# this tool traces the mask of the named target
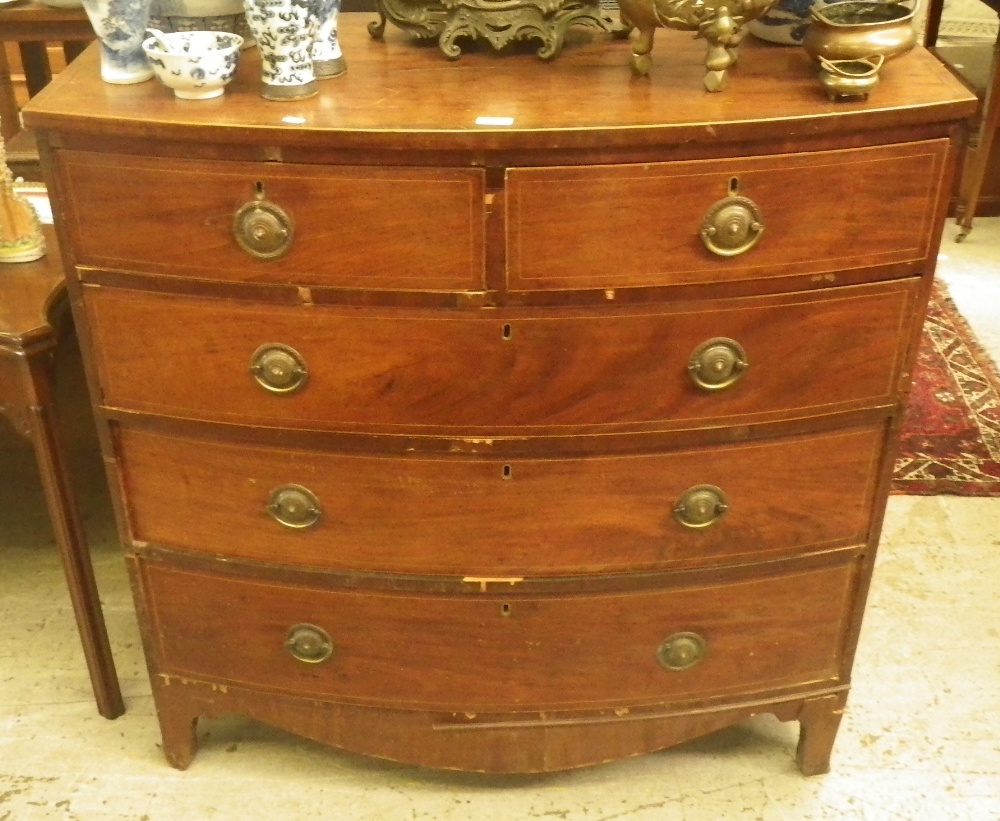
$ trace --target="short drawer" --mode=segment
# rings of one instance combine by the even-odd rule
[[[359,704],[469,711],[617,707],[666,702],[838,681],[845,628],[857,577],[854,564],[749,580],[625,593],[538,596],[511,594],[432,595],[333,590],[182,570],[158,563],[141,564],[141,577],[157,672]]]
[[[105,406],[184,417],[289,428],[438,435],[518,435],[535,432],[573,433],[679,429],[711,424],[764,421],[892,404],[903,375],[919,281],[902,281],[774,296],[607,309],[414,310],[331,306],[284,306],[86,286],[85,302]],[[704,357],[731,370],[735,381],[720,389],[704,389],[692,377],[692,360],[704,376]],[[268,389],[257,377],[268,377],[272,365],[281,378]],[[742,370],[726,363],[747,362]]]
[[[653,570],[758,560],[865,543],[886,431],[882,425],[747,444],[635,456],[494,460],[457,456],[363,456],[225,443],[121,427],[116,442],[128,519],[135,541],[260,562],[372,572],[427,573],[457,576],[529,576]]]
[[[632,165],[509,169],[507,177],[508,287],[519,290],[627,287],[764,279],[925,260],[938,236],[933,229],[948,147],[947,139],[902,144],[799,154]],[[757,240],[751,249],[728,257],[709,250],[701,237],[706,224],[723,237],[734,224],[737,237]]]
[[[215,280],[359,288],[481,290],[484,286],[484,238],[483,171],[470,169],[336,167],[131,157],[68,151],[59,154],[67,210],[66,219],[78,265]],[[257,227],[256,216],[236,226],[233,220],[241,207],[260,199],[279,208],[291,229],[288,250],[279,258],[261,259],[244,250],[235,237]],[[269,211],[260,227],[268,237],[274,229],[275,214]],[[94,203],[115,202],[115,209],[94,208]],[[122,196],[123,191],[137,192],[135,196]]]

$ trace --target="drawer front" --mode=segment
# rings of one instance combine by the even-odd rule
[[[129,157],[60,151],[60,166],[68,208],[67,221],[78,265],[217,280],[343,287],[407,289],[482,289],[484,280],[483,171],[471,169],[324,167]],[[276,259],[260,259],[243,250],[234,237],[234,216],[241,207],[256,200],[259,185],[262,198],[280,208],[293,226],[287,253]],[[94,203],[115,202],[115,209],[93,208]],[[141,192],[133,197],[121,197],[121,191]]]
[[[511,169],[508,173],[508,286],[518,290],[625,287],[764,279],[924,260],[935,238],[934,215],[948,148],[947,139],[880,147],[759,157],[634,165]],[[728,258],[709,251],[701,237],[703,222],[716,202],[737,203],[733,196],[750,199],[758,212],[741,206],[734,219],[739,227],[758,220],[763,229],[752,249]],[[719,235],[734,222],[731,207],[719,218]]]
[[[372,457],[228,444],[121,428],[116,440],[132,537],[140,542],[271,563],[364,571],[492,577],[635,571],[757,560],[865,543],[885,431],[882,425],[751,444],[638,456],[499,460],[459,457]],[[686,500],[720,502],[704,522],[673,511]]]
[[[749,581],[631,593],[551,596],[429,595],[334,591],[188,572],[153,563],[143,566],[143,584],[158,672],[371,705],[452,710],[495,710],[618,707],[755,691],[836,680],[840,669],[844,623],[857,578],[853,564]],[[333,652],[325,661],[309,662],[294,658],[284,645],[294,625],[310,625],[326,632]],[[658,662],[658,650],[672,636],[672,646],[705,647],[701,661],[686,669],[675,670]],[[665,663],[678,663],[665,647]]]
[[[904,363],[918,281],[903,281],[797,294],[612,310],[430,311],[322,306],[270,306],[240,301],[166,295],[90,286],[83,289],[105,405],[184,417],[285,427],[422,434],[505,434],[672,429],[727,422],[762,421],[888,404],[894,401]],[[709,340],[721,337],[737,341],[749,364],[737,382],[720,391],[697,387],[689,369],[692,353]],[[292,347],[308,375],[297,390],[277,394],[259,385],[250,368],[256,350],[273,343]]]

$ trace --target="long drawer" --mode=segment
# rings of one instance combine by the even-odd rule
[[[424,595],[331,590],[175,569],[159,563],[140,564],[156,672],[360,704],[467,711],[617,707],[713,696],[838,681],[843,650],[843,632],[856,580],[855,564],[741,581],[638,592],[538,597],[513,594]]]
[[[60,151],[60,169],[69,210],[66,223],[79,265],[217,280],[365,288],[478,290],[484,288],[484,172],[474,169],[335,167],[113,156],[84,152]],[[243,250],[236,234],[260,230],[267,241],[282,229],[280,220],[287,225],[288,250],[278,258],[260,259]],[[249,209],[237,225],[237,211],[262,200],[267,213],[258,219]],[[93,203],[115,202],[115,209],[94,208]]]
[[[925,260],[937,236],[932,230],[948,145],[946,139],[813,153],[633,165],[510,169],[507,176],[508,286],[513,289],[609,288],[641,285],[686,284],[830,273],[845,269]],[[701,238],[706,224],[722,237],[723,255],[710,251]],[[730,256],[723,237],[732,231],[737,249],[754,240],[753,248]]]
[[[270,563],[374,572],[428,573],[458,576],[522,576],[651,570],[764,559],[865,543],[885,433],[882,425],[757,443],[637,456],[496,460],[460,457],[350,455],[236,444],[121,428],[115,439],[133,540],[210,554]]]
[[[105,406],[191,418],[291,428],[375,432],[501,436],[541,432],[558,434],[672,429],[773,420],[892,404],[899,387],[919,281],[903,281],[772,296],[611,309],[427,310],[331,306],[285,306],[87,286],[84,295]],[[733,383],[717,390],[698,386],[716,363],[733,372]],[[270,390],[256,377],[267,376],[271,356],[281,379]]]
[[[651,286],[770,278],[924,260],[928,256],[948,140],[932,140],[895,145],[756,157],[606,166],[510,168],[506,177],[506,285],[515,290]],[[69,211],[66,222],[80,265],[207,279],[358,288],[472,290],[485,288],[485,174],[479,169],[340,167],[113,156],[77,151],[60,152],[60,171]],[[237,211],[259,200],[276,207],[290,228],[288,250],[280,259],[258,259],[242,250],[236,236],[259,226],[238,227]],[[760,240],[748,252],[729,257],[710,252],[700,237],[715,212],[723,234],[734,223],[760,225]],[[92,203],[115,201],[114,220]],[[147,196],[121,197],[121,190],[149,192]]]

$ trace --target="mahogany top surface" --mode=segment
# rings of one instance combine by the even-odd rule
[[[36,261],[20,263],[0,263],[0,352],[9,349],[16,351],[23,349],[29,341],[54,333],[50,320],[50,311],[54,302],[64,291],[64,275],[56,238],[52,226],[43,226],[47,249],[46,255]]]
[[[92,45],[24,108],[23,119],[31,128],[75,131],[99,135],[266,146],[285,145],[348,148],[488,150],[628,146],[784,138],[952,121],[975,115],[976,98],[922,47],[886,64],[879,84],[867,102],[829,102],[816,77],[816,68],[802,48],[774,46],[748,36],[723,91],[711,94],[703,89],[705,43],[684,32],[660,30],[650,78],[631,77],[629,42],[583,28],[572,29],[562,55],[545,63],[531,51],[498,54],[483,46],[449,62],[435,45],[421,45],[390,23],[383,41],[373,40],[364,26],[376,17],[367,13],[342,14],[339,31],[349,70],[343,76],[321,81],[318,95],[302,101],[270,102],[259,96],[260,58],[256,48],[243,51],[237,76],[219,99],[182,101],[156,80],[121,87],[100,81],[98,45]],[[477,125],[477,117],[513,117],[513,126]]]
[[[93,38],[94,34],[83,8],[55,8],[33,0],[22,0],[22,2],[0,6],[0,39],[14,41],[37,39],[44,40],[51,36],[87,39]]]

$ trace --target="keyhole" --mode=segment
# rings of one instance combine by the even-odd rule
[[[265,188],[263,181],[258,180],[254,184],[254,189],[255,193],[258,198],[262,198],[264,196]]]
[[[508,480],[512,478],[512,466],[508,464],[505,464],[502,469],[502,477],[504,480]]]
[[[728,188],[731,195],[734,195],[738,193],[740,183],[738,177],[733,177],[729,179],[729,184]]]
[[[500,612],[502,617],[510,617],[512,609],[510,603],[503,603],[500,608]]]
[[[502,328],[502,338],[505,340],[510,340],[512,336],[513,330],[511,324],[504,324]]]

